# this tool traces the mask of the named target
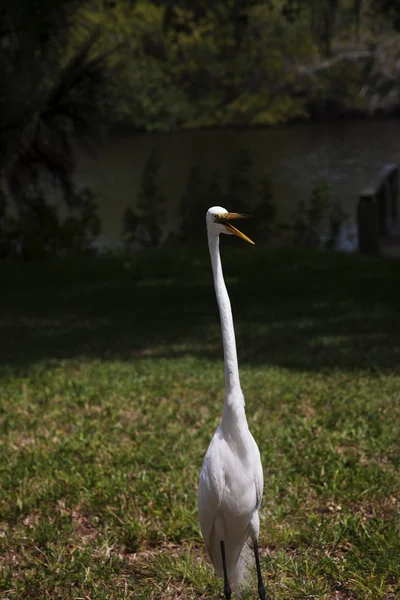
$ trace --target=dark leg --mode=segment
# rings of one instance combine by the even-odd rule
[[[258,584],[258,592],[260,600],[266,600],[265,590],[262,578],[259,555],[258,546],[258,542],[256,539],[253,543],[256,563],[257,572]]]
[[[232,592],[230,587],[227,572],[226,562],[225,551],[225,546],[224,541],[221,540],[220,543],[222,559],[224,576],[224,592],[226,600],[230,600]]]

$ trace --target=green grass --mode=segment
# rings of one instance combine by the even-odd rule
[[[1,329],[0,359],[1,429],[0,492],[0,596],[1,600],[47,599],[180,599],[220,597],[222,586],[208,563],[199,531],[196,502],[198,476],[204,454],[220,417],[223,399],[223,371],[219,324],[206,248],[202,253],[189,251],[140,254],[130,260],[108,259],[0,266],[0,311]],[[223,258],[235,319],[241,375],[250,427],[261,451],[265,476],[260,545],[270,598],[278,600],[393,600],[400,597],[399,477],[400,449],[400,262],[318,252],[254,249],[237,242],[224,244]],[[245,598],[256,598],[255,584]]]

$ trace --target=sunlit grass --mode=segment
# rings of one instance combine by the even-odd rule
[[[6,599],[182,599],[219,597],[222,587],[208,563],[199,531],[196,504],[197,482],[203,456],[220,416],[223,399],[223,374],[218,320],[207,254],[163,252],[124,259],[29,265],[3,270],[3,290],[0,300],[2,332],[0,351],[1,420],[0,507],[0,597]],[[261,512],[261,554],[270,597],[278,600],[317,599],[330,600],[393,600],[400,595],[399,491],[400,353],[400,270],[397,262],[301,251],[268,251],[228,247],[224,254],[238,337],[238,348],[249,423],[262,455],[265,478],[264,500]],[[244,597],[257,597],[255,584]]]

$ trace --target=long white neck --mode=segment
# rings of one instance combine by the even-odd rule
[[[230,301],[224,280],[219,249],[219,236],[208,234],[208,240],[211,259],[216,297],[219,308],[221,325],[224,354],[226,393],[226,402],[229,406],[231,400],[235,399],[235,404],[239,403],[244,406],[243,394],[242,396],[240,385],[238,364],[234,328]]]

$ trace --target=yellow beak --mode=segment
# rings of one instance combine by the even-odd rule
[[[226,213],[214,214],[214,221],[221,224],[231,233],[241,238],[254,246],[256,244],[248,237],[231,224],[230,221],[236,219],[245,218],[249,218],[253,215],[244,214],[240,213]]]

